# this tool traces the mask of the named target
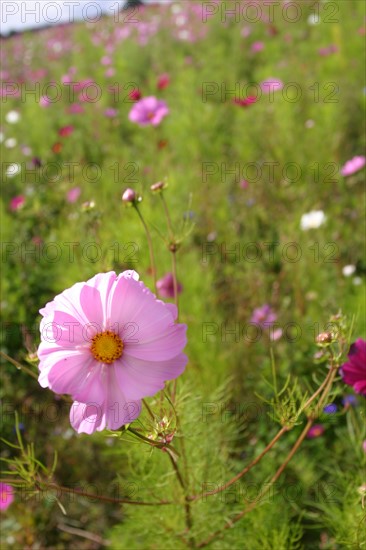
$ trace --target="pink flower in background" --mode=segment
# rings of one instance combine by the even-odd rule
[[[75,187],[68,191],[68,192],[66,196],[66,199],[68,203],[75,203],[78,199],[80,197],[81,191],[80,187]]]
[[[323,56],[327,56],[338,52],[338,50],[337,46],[333,45],[329,45],[331,46],[320,48],[318,51],[319,55]]]
[[[252,44],[251,49],[252,52],[257,53],[264,50],[265,46],[265,44],[264,43],[260,41],[257,41]]]
[[[182,352],[186,344],[186,325],[175,323],[178,309],[172,304],[167,304],[157,299],[139,279],[135,271],[126,271],[117,276],[114,272],[99,274],[86,282],[78,283],[57,296],[40,311],[43,318],[41,322],[41,343],[38,349],[40,375],[39,382],[42,387],[47,387],[59,394],[70,394],[75,401],[70,412],[71,425],[79,432],[91,433],[105,429],[117,429],[137,418],[140,414],[142,398],[153,395],[164,388],[165,381],[177,378],[184,370],[188,358]]]
[[[20,195],[16,196],[11,199],[9,207],[11,211],[17,211],[21,209],[24,205],[26,200],[24,195]]]
[[[273,78],[269,78],[262,82],[261,81],[260,87],[264,94],[265,93],[271,93],[274,91],[278,91],[282,89],[284,85],[283,86],[283,82],[279,79]]]
[[[351,345],[348,355],[348,361],[344,364],[342,366],[340,371],[344,382],[348,385],[352,386],[355,392],[362,394],[366,396],[366,341],[361,338]]]
[[[257,102],[257,97],[253,96],[247,96],[247,97],[243,99],[238,99],[236,98],[232,101],[236,104],[243,107],[247,107]]]
[[[101,59],[101,63],[103,66],[107,66],[112,64],[112,60],[109,56],[105,56]]]
[[[169,112],[166,102],[162,100],[158,100],[155,96],[149,96],[142,99],[136,103],[132,108],[129,114],[129,120],[142,126],[152,125],[155,126],[159,125],[163,119]]]
[[[73,114],[80,114],[84,113],[84,107],[78,103],[72,103],[67,110],[68,113]]]
[[[104,111],[104,115],[108,118],[114,118],[118,116],[118,110],[117,110],[113,108],[108,108]]]
[[[157,281],[157,286],[158,292],[161,297],[168,298],[174,298],[174,279],[172,273],[168,273]],[[182,286],[178,281],[177,288],[178,294],[182,292]]]
[[[14,492],[13,487],[7,484],[6,483],[0,482],[0,511],[5,511],[11,505],[14,500]]]
[[[309,439],[311,439],[319,437],[324,434],[325,429],[323,425],[321,424],[314,424],[309,430],[306,436]]]
[[[169,74],[165,73],[158,77],[157,85],[157,89],[162,90],[169,86],[170,82],[170,79]]]
[[[46,108],[50,106],[51,104],[51,103],[50,99],[46,96],[42,96],[39,103],[41,107]]]
[[[139,89],[135,89],[131,91],[128,96],[132,101],[138,101],[141,99],[142,95]]]
[[[277,319],[277,314],[273,310],[270,305],[266,304],[258,308],[254,309],[251,319],[250,323],[256,324],[262,328],[266,328],[272,326]]]
[[[105,72],[105,76],[108,78],[112,77],[116,74],[116,70],[112,67],[109,67]]]
[[[68,137],[73,133],[74,129],[75,128],[71,125],[69,125],[61,128],[58,133],[60,137]]]
[[[360,170],[365,166],[366,162],[366,157],[364,156],[356,156],[351,159],[352,160],[347,161],[343,167],[341,169],[341,175],[345,177],[352,175]]]

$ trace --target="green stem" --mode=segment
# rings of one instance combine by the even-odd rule
[[[148,245],[150,258],[151,268],[154,284],[155,292],[157,295],[157,275],[155,258],[152,240],[150,232],[148,227],[143,217],[137,204],[135,203],[134,202],[134,207],[137,212],[140,219],[143,225],[146,234]]]

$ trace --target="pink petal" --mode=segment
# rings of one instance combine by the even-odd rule
[[[98,332],[102,332],[103,328],[104,319],[103,318],[103,311],[101,297],[98,289],[87,284],[85,284],[82,289],[80,295],[80,303],[84,313],[90,324],[96,326]]]
[[[159,391],[164,388],[166,381],[177,378],[184,370],[188,360],[186,354],[181,354],[167,361],[151,362],[153,361],[144,361],[124,354],[121,359],[114,364],[116,378],[120,387],[129,400],[141,399],[146,396],[150,396],[154,395]]]
[[[156,361],[163,361],[171,359],[179,355],[185,346],[187,341],[186,334],[186,326],[182,324],[177,325],[173,325],[156,337],[150,340],[140,340],[136,343],[129,342],[125,343],[125,349],[124,351],[127,355],[147,361],[153,359]],[[139,332],[137,336],[139,339]]]

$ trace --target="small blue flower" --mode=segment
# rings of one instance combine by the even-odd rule
[[[336,404],[332,403],[331,403],[323,407],[323,412],[327,414],[333,414],[337,412],[338,408]]]
[[[342,403],[344,407],[349,406],[357,406],[358,403],[357,400],[356,396],[352,394],[350,394],[345,396],[344,396],[342,400]]]

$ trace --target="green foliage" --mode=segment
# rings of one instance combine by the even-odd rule
[[[302,17],[295,24],[278,17],[272,26],[262,21],[252,24],[213,17],[206,24],[192,23],[203,35],[194,43],[177,39],[169,6],[148,10],[145,18],[160,17],[160,30],[141,45],[134,34],[116,45],[113,57],[115,76],[108,79],[100,62],[116,32],[126,27],[106,17],[94,25],[76,24],[57,31],[30,33],[3,42],[5,68],[13,80],[31,80],[30,69],[47,68],[41,83],[60,80],[75,65],[75,80],[93,78],[104,91],[99,102],[83,104],[83,115],[70,115],[67,98],[43,110],[31,96],[24,102],[9,97],[2,107],[1,132],[18,140],[17,148],[3,148],[4,200],[0,210],[5,255],[2,267],[2,348],[1,427],[6,441],[1,452],[5,466],[2,478],[18,479],[18,494],[3,523],[4,548],[98,548],[110,542],[111,548],[183,548],[201,542],[231,521],[233,525],[207,545],[210,549],[299,550],[364,548],[362,488],[365,463],[365,405],[360,396],[352,406],[343,404],[343,398],[352,391],[337,377],[325,403],[310,399],[325,380],[332,361],[341,364],[353,339],[366,336],[364,294],[366,266],[363,256],[363,171],[344,179],[339,167],[364,150],[362,56],[364,4],[358,1],[316,3],[326,15],[335,5],[339,23],[308,24],[315,2],[301,1]],[[150,185],[166,178],[170,185],[164,193],[171,213],[174,238],[178,245],[178,280],[184,285],[180,301],[180,321],[188,324],[188,368],[179,381],[175,406],[159,395],[148,400],[141,419],[121,432],[78,436],[69,428],[69,404],[43,389],[28,375],[35,372],[35,354],[39,340],[39,309],[65,289],[102,271],[136,269],[148,287],[153,285],[144,230],[135,212],[121,205],[121,192],[131,186],[143,197],[139,207],[152,232],[159,277],[171,269],[168,247],[172,241],[159,197],[150,192]],[[232,95],[222,98],[221,86],[230,91],[271,77],[298,84],[302,92],[300,101],[286,101],[281,91],[246,108],[232,104]],[[140,128],[129,121],[131,82],[147,94],[167,100],[171,112],[159,127]],[[282,425],[291,428],[252,470],[222,492],[190,501],[193,527],[188,535],[184,493],[173,464],[180,470],[190,496],[220,488],[263,452]],[[268,302],[276,312],[283,337],[273,342],[265,329],[257,339],[250,331],[252,310]],[[279,480],[259,499],[299,436],[309,415],[324,425],[324,435],[304,441]],[[6,162],[29,162],[36,155],[48,169],[6,178]],[[305,232],[300,229],[301,215],[313,209],[323,209],[327,217],[325,225]],[[114,502],[113,498],[151,502],[172,501],[173,505],[136,506]],[[20,193],[26,196],[24,208],[11,213],[8,201]],[[65,195],[74,185],[82,188],[80,200],[70,205]],[[54,163],[76,163],[73,178],[65,169],[59,178]],[[12,109],[20,110],[21,120],[11,127],[3,117]],[[84,174],[90,162],[99,165],[100,177],[94,180]],[[169,72],[170,86],[157,92],[157,76]],[[217,83],[219,91],[203,100],[203,90],[206,83]],[[57,130],[70,123],[76,128],[70,137],[61,139]],[[315,345],[318,333],[331,332],[330,345]],[[339,52],[322,57],[317,50],[332,43]],[[258,498],[258,505],[235,524],[233,519]],[[289,163],[302,169],[299,179],[282,169]],[[106,107],[118,108],[118,117],[111,121],[103,115]],[[328,402],[336,402],[339,411],[330,415],[321,411]],[[261,169],[258,178],[242,169],[252,162]],[[356,267],[355,276],[345,277],[341,269],[350,263]],[[45,488],[46,483],[76,489],[71,493]],[[265,49],[256,54],[250,49],[253,41],[264,41]],[[61,52],[52,49],[52,40],[66,45]],[[20,145],[32,148],[32,157],[23,156]],[[12,60],[17,44],[25,55]],[[213,174],[205,174],[205,163],[213,163]],[[63,147],[57,154],[51,147],[61,140]],[[119,85],[119,98],[107,90]],[[277,163],[272,177],[266,163]],[[242,179],[250,180],[246,190],[239,185]],[[346,318],[355,320],[346,328]]]

